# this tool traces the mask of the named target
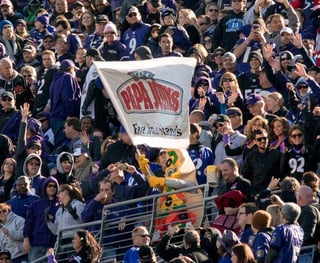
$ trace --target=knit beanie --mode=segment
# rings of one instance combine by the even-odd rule
[[[13,27],[13,24],[8,20],[4,20],[0,22],[0,35],[2,35],[2,31],[4,26],[7,25],[9,25]]]
[[[69,163],[73,163],[73,156],[71,154],[67,153],[66,153],[62,155],[60,159],[60,163],[62,163],[64,161],[68,161]]]
[[[259,210],[255,212],[252,218],[252,220],[251,225],[256,229],[260,230],[262,229],[270,226],[271,219],[271,215],[267,212],[263,210]]]
[[[36,21],[38,21],[47,27],[49,24],[49,18],[48,14],[44,14],[39,16],[36,18]]]
[[[111,22],[109,22],[105,25],[104,30],[104,34],[111,32],[117,33],[115,34],[118,35],[118,32],[115,24]]]

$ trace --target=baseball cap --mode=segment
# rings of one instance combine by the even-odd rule
[[[293,30],[289,27],[285,27],[280,30],[280,35],[285,32],[285,33],[292,34],[293,34]]]
[[[144,245],[139,248],[139,254],[140,262],[142,263],[153,262],[153,261],[156,257],[155,253],[151,246],[145,245]]]
[[[155,8],[161,7],[161,3],[160,0],[150,0],[151,5]]]
[[[98,23],[105,22],[105,23],[109,22],[109,20],[107,16],[105,15],[98,15],[96,19],[96,23]]]
[[[2,0],[0,4],[0,6],[5,5],[13,7],[13,5],[11,1],[9,0]]]
[[[30,45],[26,45],[25,47],[24,45],[23,52],[28,52],[32,53],[36,52],[36,48],[34,46]]]
[[[226,121],[230,121],[230,119],[227,115],[223,114],[219,114],[219,116],[218,114],[215,120],[214,119],[214,124],[217,123],[221,123]]]
[[[7,250],[2,250],[1,252],[0,250],[0,255],[5,254],[8,256],[9,256],[10,260],[11,258],[11,253]]]
[[[79,70],[79,68],[75,66],[74,62],[73,61],[69,59],[66,59],[62,61],[60,66],[60,70],[62,71],[66,71],[68,69],[72,67],[76,69],[77,70]]]
[[[5,91],[1,93],[1,98],[9,97],[9,99],[10,97],[13,101],[14,97],[13,93],[8,91]]]
[[[246,104],[249,105],[253,105],[260,101],[263,101],[263,99],[260,95],[256,93],[253,93],[249,95],[246,100]]]
[[[28,149],[31,148],[35,146],[39,148],[40,150],[42,147],[41,142],[37,140],[32,140],[27,144],[26,148]]]
[[[228,108],[225,113],[228,117],[233,116],[242,116],[242,113],[240,109],[236,107],[231,107],[233,108]]]
[[[94,58],[96,60],[102,61],[105,59],[103,59],[99,50],[95,48],[91,48],[87,50],[86,56],[90,56]]]

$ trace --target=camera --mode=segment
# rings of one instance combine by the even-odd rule
[[[123,170],[125,170],[129,167],[124,163],[119,163],[118,165],[118,169]]]
[[[260,30],[261,26],[260,28],[260,25],[256,24],[253,24],[252,27],[252,29],[256,31],[259,30]]]

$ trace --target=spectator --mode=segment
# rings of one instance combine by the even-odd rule
[[[135,227],[132,231],[132,236],[133,246],[127,250],[127,251],[124,256],[124,263],[138,263],[139,261],[139,250],[141,246],[150,244],[150,235],[146,227],[142,226],[137,226],[139,227]]]
[[[56,59],[54,53],[50,50],[44,50],[42,53],[42,66],[39,72],[38,77],[37,89],[34,101],[34,108],[33,108],[32,112],[35,116],[39,113],[46,109],[48,105],[50,96],[50,83],[52,82],[54,74],[57,70],[57,68],[55,64],[56,63]],[[49,38],[45,38],[44,41]]]
[[[212,151],[211,148],[207,147],[203,145],[199,142],[201,131],[201,127],[197,124],[190,124],[190,131],[188,152],[196,168],[196,175],[197,181],[199,185],[208,183],[207,182],[207,178],[205,173],[204,172],[206,168],[208,165],[212,165],[214,160],[214,156]]]
[[[87,36],[88,36],[94,33],[95,29],[95,17],[93,13],[91,11],[87,10],[81,15],[79,22],[79,26],[78,27],[81,31],[82,32]]]
[[[276,117],[272,122],[270,126],[270,148],[272,149],[276,149],[282,152],[283,152],[284,148],[285,147],[289,147],[289,138],[288,140],[290,126],[287,119],[283,117]]]
[[[24,175],[29,177],[31,181],[31,192],[39,196],[43,196],[42,190],[43,186],[43,184],[46,179],[45,177],[41,175],[41,169],[42,161],[39,155],[31,153],[27,156],[25,160],[23,169]]]
[[[135,59],[133,54],[135,49],[140,46],[146,44],[148,33],[149,35],[150,25],[143,23],[140,12],[139,11],[137,7],[133,6],[129,9],[126,19],[130,26],[123,34],[122,38],[122,42],[128,47],[128,56],[129,54],[131,60]],[[134,45],[130,45],[130,43],[134,43]]]
[[[12,263],[12,259],[11,254],[8,250],[1,250],[0,253],[0,261],[5,260],[8,262],[6,263]]]
[[[48,177],[42,186],[42,198],[31,203],[27,210],[27,215],[23,231],[23,235],[24,239],[23,244],[23,250],[28,256],[29,263],[45,255],[48,248],[54,247],[56,240],[56,235],[53,235],[47,226],[46,221],[50,221],[54,222],[56,213],[59,207],[59,204],[57,196],[58,190],[59,185],[56,179],[52,177]]]
[[[313,191],[314,199],[315,203],[319,203],[319,180],[318,175],[314,172],[308,171],[303,174],[301,182],[301,185],[305,185],[309,186],[312,190]]]
[[[65,139],[63,132],[64,123],[67,117],[79,117],[80,106],[81,90],[78,83],[75,78],[75,70],[77,69],[74,64],[72,60],[63,60],[60,66],[60,70],[55,75],[50,87],[50,94],[51,124],[55,137],[55,145],[61,145]]]
[[[249,111],[253,117],[258,116],[260,116],[259,115],[268,120],[269,125],[275,117],[276,119],[276,115],[269,113],[265,111],[265,103],[263,99],[260,95],[256,93],[252,93],[247,97],[246,102]]]
[[[209,258],[207,253],[200,247],[200,237],[199,233],[195,230],[190,230],[186,229],[183,238],[183,246],[177,246],[170,243],[171,238],[181,230],[178,226],[173,226],[169,232],[165,234],[157,245],[157,251],[160,257],[165,260],[169,262],[173,259],[180,256],[180,255],[189,257],[192,260],[196,262],[208,263],[212,261]]]
[[[241,243],[246,243],[251,249],[252,247],[255,236],[252,230],[251,226],[253,214],[258,210],[254,203],[244,203],[240,205],[237,217],[238,219],[238,223],[241,229],[240,233],[239,234],[239,238]]]
[[[1,107],[2,105],[0,112],[0,129],[2,132],[3,133],[2,129],[6,126],[7,121],[9,121],[13,115],[16,115],[17,111],[15,103],[16,102],[14,96],[12,92],[8,92],[4,91],[6,92],[1,93],[1,97],[0,101]]]
[[[157,55],[157,57],[173,57],[171,56],[178,57],[182,57],[182,54],[173,50],[173,40],[172,36],[168,33],[164,33],[159,36],[159,45],[161,49],[161,54]]]
[[[239,173],[239,169],[237,164],[235,160],[231,158],[225,158],[220,164],[219,170],[220,169],[221,170],[221,174],[226,184],[223,185],[218,191],[218,195],[222,195],[233,190],[239,190],[246,198],[248,202],[253,201],[252,191],[250,186],[250,182],[242,177]],[[239,207],[227,207],[229,208],[224,208],[224,213],[232,215],[237,214]]]
[[[14,182],[14,175],[16,167],[16,163],[15,159],[11,158],[6,158],[2,163],[1,167],[0,184],[0,202],[2,203],[8,201],[10,198],[10,194],[12,190]]]
[[[78,230],[74,235],[72,240],[73,248],[75,251],[68,262],[77,262],[77,261],[81,262],[85,262],[98,263],[102,254],[102,251],[100,246],[93,235],[87,230]],[[57,263],[56,259],[54,257],[54,251],[51,247],[47,253],[48,259],[48,263]]]
[[[15,187],[13,195],[13,197],[6,203],[11,206],[11,210],[16,214],[24,218],[26,218],[26,211],[28,206],[34,201],[40,198],[36,195],[31,192],[30,187],[31,182],[28,176],[20,176],[15,182]]]
[[[27,29],[27,25],[24,19],[17,19],[14,25],[15,31],[16,34],[20,36],[24,40],[28,39],[30,35],[29,34],[29,33]]]
[[[239,39],[238,32],[244,24],[243,17],[247,1],[241,1],[231,0],[231,7],[232,9],[230,13],[221,19],[215,29],[214,34],[215,35],[214,42],[214,47],[222,46],[224,48],[228,51],[232,49],[238,39]],[[233,22],[229,29],[231,21]]]
[[[116,27],[112,22],[109,22],[105,25],[104,32],[105,37],[103,41],[103,45],[100,50],[103,57],[105,61],[119,61],[125,56],[127,47],[122,43],[121,44],[120,39],[118,35],[118,31]]]
[[[312,190],[309,186],[304,185],[299,188],[296,193],[297,199],[297,203],[301,209],[301,213],[298,219],[299,224],[303,230],[304,234],[303,239],[303,246],[314,245],[318,243],[319,239],[318,235],[320,220],[320,213],[318,209],[314,204],[314,196]]]
[[[23,252],[22,246],[23,240],[23,228],[25,223],[25,219],[19,216],[12,211],[10,205],[4,203],[0,203],[0,208],[1,212],[0,217],[0,221],[2,226],[2,230],[0,233],[0,245],[2,250],[8,250],[12,256],[14,262],[22,262],[27,259],[27,255]]]
[[[91,48],[96,49],[101,49],[103,44],[104,34],[104,30],[106,25],[109,21],[108,17],[105,15],[101,14],[96,17],[95,31],[87,37],[85,43],[84,47],[87,49]]]
[[[246,137],[244,135],[239,133],[239,131],[234,131],[232,128],[230,119],[227,115],[221,114],[219,115],[218,115],[214,122],[214,126],[219,134],[224,138],[217,143],[214,151],[215,155],[215,159],[214,164],[220,164],[228,155],[225,148],[229,145],[230,149],[234,149],[240,146],[244,143]],[[238,164],[238,166],[241,162],[242,157],[240,153],[239,155],[234,155],[233,158]]]
[[[256,263],[256,261],[251,249],[250,248],[248,245],[244,244],[238,244],[232,247],[232,249],[231,258],[232,262],[237,262],[235,263],[241,262],[252,263]]]
[[[85,10],[83,3],[80,1],[75,1],[69,6],[71,11],[72,17],[69,21],[70,21],[71,28],[74,29],[78,28],[80,19]]]
[[[285,203],[281,209],[281,225],[277,226],[272,235],[270,244],[265,263],[276,263],[280,262],[284,263],[288,262],[293,263],[297,262],[299,254],[299,252],[303,242],[303,229],[296,223],[301,213],[301,209],[297,204],[293,203]]]
[[[81,215],[85,206],[81,191],[77,186],[69,184],[60,185],[58,195],[59,201],[61,204],[55,215],[55,219],[54,222],[50,221],[46,221],[49,229],[53,235],[58,235],[61,229],[73,226],[82,223]],[[72,237],[76,232],[76,229],[72,230],[62,231],[62,244],[70,244]]]
[[[140,262],[143,263],[157,263],[157,260],[156,255],[152,247],[148,245],[143,245],[145,246],[141,246],[139,250],[139,254]]]
[[[63,60],[70,59],[70,60],[74,59],[74,56],[69,52],[68,52],[70,48],[70,43],[69,43],[66,35],[62,34],[59,35],[58,34],[55,40],[55,44],[56,54],[57,61],[62,62]]]
[[[267,187],[273,176],[277,178],[282,178],[279,167],[280,167],[280,152],[276,150],[268,150],[268,144],[269,140],[267,131],[261,128],[254,133],[254,137],[256,148],[251,151],[245,158],[244,162],[241,169],[241,173],[245,178],[250,180],[251,182],[253,193],[256,195],[261,193]]]
[[[0,21],[7,20],[11,22],[13,25],[19,19],[24,19],[24,17],[21,13],[17,12],[14,11],[14,7],[11,1],[9,0],[2,0],[0,4],[1,15],[0,16]]]
[[[183,9],[179,10],[179,12],[178,18],[179,22],[178,25],[184,27],[187,32],[188,35],[191,42],[191,45],[202,42],[201,41],[201,34],[196,15],[195,14],[192,9]]]
[[[231,263],[231,259],[232,247],[240,243],[240,242],[235,233],[230,230],[225,230],[222,235],[222,237],[218,237],[217,242],[218,254],[219,254],[221,258],[220,257],[219,263]]]
[[[255,235],[255,236],[252,248],[253,248],[253,253],[258,263],[264,263],[267,252],[268,251],[272,233],[273,229],[270,225],[271,219],[271,215],[267,212],[263,210],[258,210],[253,214],[251,226]]]
[[[59,19],[55,24],[55,28],[57,36],[62,35],[62,34],[67,36],[67,41],[69,44],[68,54],[69,53],[71,53],[73,57],[74,56],[78,48],[82,47],[82,44],[80,38],[75,34],[71,33],[71,28],[70,24],[67,19]],[[57,1],[61,1],[62,0],[57,0],[56,3],[57,5]]]
[[[72,18],[72,14],[69,12],[68,11],[68,4],[67,0],[56,0],[54,4],[54,10],[52,15],[50,19],[50,24],[54,24],[55,21],[58,16],[63,16],[67,19],[71,19]]]
[[[74,184],[79,183],[77,179],[75,178],[74,173],[74,159],[72,154],[68,152],[61,152],[58,156],[56,160],[57,173],[54,177],[58,180],[59,184],[59,185],[66,184]]]
[[[25,18],[25,20],[28,26],[28,30],[32,29],[37,16],[37,13],[41,7],[42,4],[40,0],[29,0],[26,6],[24,7],[22,12]]]
[[[49,24],[49,16],[48,14],[44,14],[36,17],[34,24],[34,28],[30,30],[30,36],[36,43],[36,45],[40,45],[45,35],[50,34],[50,33],[47,28]]]
[[[15,95],[14,96],[17,108],[21,108],[19,107],[24,104],[23,103],[32,101],[33,100],[33,96],[31,92],[27,87],[22,75],[20,74],[14,69],[13,64],[10,58],[8,57],[3,57],[0,61],[0,72],[1,76],[0,83],[0,87],[6,91],[8,91]]]
[[[123,206],[118,206],[108,209],[109,211],[105,219],[110,225],[105,231],[104,229],[102,245],[104,243],[103,250],[104,250],[103,257],[109,259],[116,258],[116,250],[118,246],[118,242],[120,241],[121,233],[124,233],[126,226],[126,218],[128,214],[128,207],[121,205]],[[100,220],[103,216],[104,206],[110,204],[116,203],[116,201],[113,197],[115,193],[115,188],[112,182],[105,178],[99,182],[99,193],[91,200],[87,203],[82,213],[81,217],[84,222],[91,222],[96,220]],[[94,227],[89,227],[90,231],[99,230]]]
[[[218,23],[218,19],[219,9],[218,5],[214,2],[208,2],[210,3],[206,4],[205,10],[205,14],[210,17],[210,22],[209,26],[206,30],[213,38],[214,36],[214,31]],[[200,23],[199,24],[200,26]]]

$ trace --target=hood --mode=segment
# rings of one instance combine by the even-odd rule
[[[61,71],[58,71],[54,73],[53,76],[53,81],[57,80],[59,78],[63,75],[69,74],[69,73]]]
[[[42,161],[40,157],[36,154],[32,153],[33,154],[29,154],[26,158],[23,166],[23,173],[24,175],[29,177],[27,173],[27,171],[26,166],[28,161],[34,158],[36,158],[40,163],[40,165],[37,172],[35,176],[32,177],[34,177],[41,174]]]
[[[31,117],[27,119],[27,127],[36,135],[42,136],[43,134],[41,128],[41,122],[38,120],[32,117]]]
[[[302,77],[300,78],[299,78],[295,85],[295,89],[297,97],[303,102],[304,102],[309,99],[309,97],[312,93],[312,91],[306,79]],[[297,87],[302,84],[304,84],[308,86],[308,90],[305,96],[303,96],[301,95],[299,89],[298,91]]]
[[[63,155],[67,155],[71,157],[72,163],[71,169],[69,173],[68,174],[69,177],[72,173],[74,166],[74,162],[73,155],[71,153],[67,152],[61,152],[58,156],[56,160],[56,166],[59,173],[64,174],[64,172],[62,168],[60,160]]]
[[[49,183],[55,183],[57,186],[56,190],[56,194],[58,193],[59,185],[58,181],[57,180],[57,179],[52,176],[49,176],[44,183],[43,185],[42,183],[42,187],[41,192],[43,197],[47,197],[46,188]]]
[[[3,78],[3,77],[0,73],[0,79],[4,80],[5,81],[9,81],[14,79],[20,74],[15,70],[13,70],[13,74],[11,78],[10,79],[10,80]]]

